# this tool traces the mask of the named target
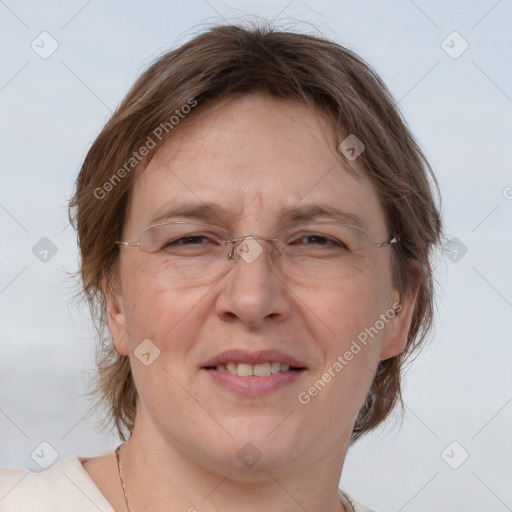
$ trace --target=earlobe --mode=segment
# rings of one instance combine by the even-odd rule
[[[121,295],[115,290],[105,276],[102,280],[102,291],[106,300],[107,316],[107,321],[109,330],[114,342],[116,350],[120,355],[127,356],[129,353],[126,338],[126,322]]]
[[[394,311],[393,315],[386,326],[381,345],[380,358],[382,360],[388,359],[401,353],[405,350],[416,304],[420,283],[418,277],[415,287],[406,294],[399,296],[396,293],[397,300],[393,302],[390,310]]]

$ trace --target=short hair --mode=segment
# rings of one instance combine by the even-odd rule
[[[392,246],[392,284],[400,294],[412,293],[419,284],[418,293],[405,349],[402,353],[380,362],[368,393],[354,425],[351,442],[383,423],[398,402],[402,406],[401,379],[405,362],[425,342],[432,327],[434,304],[434,282],[431,262],[434,246],[440,242],[442,222],[434,195],[439,189],[430,165],[410,131],[388,89],[371,67],[352,51],[332,41],[308,34],[282,31],[265,26],[219,25],[210,28],[179,47],[162,55],[140,76],[93,143],[84,160],[70,204],[70,218],[77,231],[81,259],[80,270],[84,295],[90,306],[98,333],[97,372],[90,395],[95,397],[95,407],[103,407],[105,423],[115,425],[122,441],[133,431],[137,405],[137,392],[128,359],[117,352],[107,328],[106,297],[101,285],[104,279],[113,287],[117,275],[118,249],[115,243],[121,236],[130,193],[137,172],[172,133],[175,117],[186,111],[184,105],[196,105],[195,111],[210,100],[215,101],[238,94],[260,93],[268,97],[298,102],[326,114],[331,121],[337,146],[351,133],[366,145],[357,161],[377,191],[391,232],[400,234],[400,243]],[[151,154],[140,164],[142,147],[151,147]],[[342,152],[338,152],[342,161],[351,169],[350,161]]]

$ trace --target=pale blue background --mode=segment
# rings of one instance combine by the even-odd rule
[[[511,171],[512,109],[512,4],[510,0],[454,1],[399,0],[395,1],[285,1],[281,2],[198,0],[179,2],[47,1],[0,1],[2,55],[0,60],[1,156],[0,220],[2,237],[0,295],[2,326],[0,370],[0,466],[37,467],[29,454],[44,440],[57,449],[59,456],[101,454],[119,443],[94,431],[87,402],[79,397],[86,389],[87,370],[92,370],[94,341],[85,310],[71,301],[74,290],[66,272],[76,270],[77,254],[73,229],[68,226],[66,206],[80,163],[95,136],[141,70],[160,52],[182,43],[210,23],[254,15],[274,19],[284,28],[317,31],[355,50],[375,67],[400,101],[401,108],[430,159],[440,181],[447,235],[460,238],[469,250],[457,263],[439,257],[437,265],[440,290],[435,337],[408,372],[405,390],[406,415],[401,429],[388,427],[365,438],[350,451],[340,485],[364,503],[383,511],[512,511],[512,438],[512,354],[510,329],[512,314],[512,175]],[[46,61],[31,49],[31,42],[43,31],[48,31],[60,46]],[[454,440],[470,453],[467,461],[457,469],[449,468],[440,454]],[[466,52],[454,60],[441,47],[441,42],[455,30],[470,44]],[[44,236],[56,245],[58,253],[47,263],[40,262],[30,250]]]

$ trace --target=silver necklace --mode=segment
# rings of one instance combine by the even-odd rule
[[[115,452],[117,461],[119,475],[121,482],[122,487],[126,505],[128,512],[130,512],[130,508],[128,502],[125,486],[122,473],[122,467],[119,452],[120,454],[120,449],[122,445],[120,445],[116,448]]]
[[[122,445],[120,445],[116,448],[115,452],[117,461],[119,475],[122,487],[126,505],[128,512],[131,512],[130,509],[127,496],[124,482],[122,472],[122,467],[120,459],[120,449]],[[354,512],[354,509],[351,503],[349,503],[351,507],[352,512]]]

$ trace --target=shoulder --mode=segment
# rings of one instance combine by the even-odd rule
[[[82,466],[83,458],[75,457],[69,457],[40,472],[33,472],[23,468],[0,468],[0,512],[48,512],[65,511],[71,509],[75,512],[88,512],[93,511],[110,512],[114,511]]]
[[[350,496],[345,492],[339,489],[339,493],[340,499],[345,500],[352,506],[354,512],[376,512],[376,511],[365,506],[357,502]]]

